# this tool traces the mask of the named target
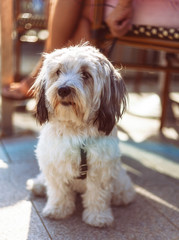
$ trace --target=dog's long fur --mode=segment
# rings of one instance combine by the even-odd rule
[[[57,50],[44,56],[45,58],[41,71],[32,88],[33,88],[37,103],[36,112],[37,118],[40,124],[44,124],[37,147],[36,153],[42,174],[34,181],[31,188],[37,194],[44,194],[44,185],[46,186],[48,200],[43,212],[44,215],[56,219],[64,218],[72,214],[75,209],[75,191],[82,193],[84,209],[83,220],[88,224],[99,227],[110,225],[113,221],[113,217],[110,205],[127,204],[133,200],[134,196],[134,190],[130,179],[120,164],[120,153],[118,145],[118,140],[115,134],[115,126],[116,122],[122,115],[126,106],[126,90],[120,74],[107,59],[106,57],[93,47],[86,44],[85,44]],[[86,180],[81,180],[77,179],[80,173],[80,148],[85,145],[87,156],[88,171]]]

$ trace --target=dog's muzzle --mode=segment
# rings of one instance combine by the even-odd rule
[[[58,91],[58,95],[63,98],[67,97],[71,92],[71,88],[67,86],[63,86],[59,88]]]

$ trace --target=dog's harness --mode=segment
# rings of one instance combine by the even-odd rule
[[[86,179],[87,175],[88,166],[87,165],[87,152],[84,148],[85,144],[83,144],[81,148],[80,146],[80,154],[81,158],[80,167],[80,176],[76,178],[78,179],[82,179],[82,180]]]

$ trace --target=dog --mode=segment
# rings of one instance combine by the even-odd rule
[[[135,193],[133,185],[125,170],[121,167],[120,156],[119,143],[116,132],[116,123],[122,115],[126,107],[127,99],[126,88],[119,72],[103,54],[94,47],[87,43],[56,50],[51,53],[43,55],[45,59],[38,77],[32,87],[36,100],[36,115],[37,119],[43,126],[36,149],[36,153],[41,173],[35,180],[29,182],[31,190],[37,195],[44,195],[45,191],[47,192],[47,202],[42,215],[55,219],[62,219],[71,215],[75,210],[75,200],[76,192],[81,193],[84,210],[82,216],[83,221],[91,226],[100,227],[108,226],[112,224],[114,219],[112,212],[111,205],[115,205],[128,204],[134,199]]]

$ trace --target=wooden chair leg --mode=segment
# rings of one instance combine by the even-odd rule
[[[169,103],[169,91],[171,80],[172,75],[169,69],[169,68],[172,64],[172,55],[168,54],[166,54],[167,70],[165,73],[165,75],[163,87],[161,94],[161,104],[162,108],[160,122],[160,131],[162,131],[166,119],[168,103]]]
[[[13,1],[11,0],[8,0],[4,1],[0,1],[0,5],[1,25],[1,86],[3,86],[12,82],[14,77],[13,70],[13,41],[12,37],[13,23]],[[1,131],[3,135],[7,135],[12,134],[12,118],[13,106],[13,102],[6,102],[8,101],[2,98],[2,103],[1,107],[2,111],[1,122]]]
[[[21,44],[19,39],[20,38],[16,39],[15,48],[16,53],[15,66],[16,64],[15,71],[15,80],[18,81],[20,80],[20,63],[21,55],[20,57],[21,53]]]
[[[116,47],[117,39],[114,39],[111,44],[110,48],[108,50],[107,56],[110,60],[111,58],[111,56],[113,52],[115,45]]]
[[[171,75],[169,71],[167,71],[165,75],[164,83],[161,95],[161,104],[162,108],[160,122],[160,131],[162,131],[166,119],[167,107],[169,100],[169,87],[171,80]]]
[[[17,35],[15,41],[15,73],[14,75],[15,81],[19,81],[20,79],[20,65],[21,53],[21,49],[20,34],[18,30],[17,31]],[[18,17],[21,12],[21,5],[20,0],[16,0],[14,6],[15,6],[14,11],[14,16],[16,21],[17,21]]]
[[[13,123],[12,118],[14,107],[14,106],[13,102],[4,98],[2,98],[2,102],[1,111],[2,114],[1,125],[2,130],[1,135],[4,136],[9,136],[13,134]]]
[[[143,72],[139,71],[138,70],[135,76],[134,83],[134,92],[139,93],[140,93],[140,88],[142,80],[144,75]],[[139,64],[143,63],[146,63],[147,59],[147,52],[144,50],[139,50],[138,55],[138,61],[141,63]]]

